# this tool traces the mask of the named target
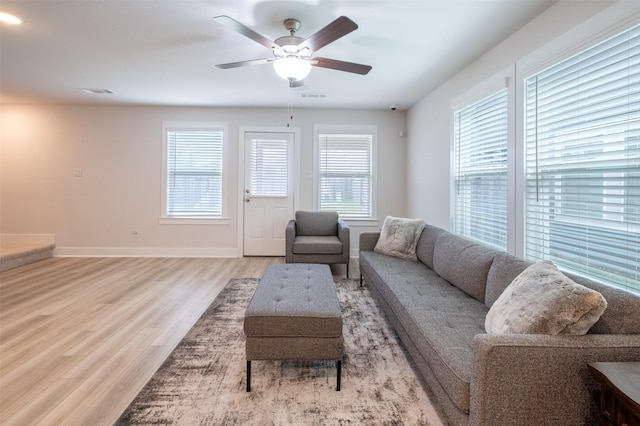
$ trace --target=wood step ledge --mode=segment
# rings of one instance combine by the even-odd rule
[[[52,243],[32,243],[10,242],[3,242],[0,246],[0,272],[4,271],[32,263],[52,257],[56,245]]]

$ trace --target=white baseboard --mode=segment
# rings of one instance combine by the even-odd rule
[[[238,258],[238,248],[166,248],[144,247],[56,247],[55,257],[183,257],[187,258],[191,257],[210,258]]]
[[[11,243],[17,243],[40,244],[55,244],[55,234],[0,234],[0,242]]]

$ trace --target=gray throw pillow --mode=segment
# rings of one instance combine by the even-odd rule
[[[416,248],[421,234],[425,226],[425,221],[422,219],[410,219],[387,216],[384,221],[379,238],[374,250],[376,252],[408,260],[417,261]]]
[[[530,266],[517,276],[498,298],[492,306],[485,319],[485,328],[488,334],[547,334],[554,335],[563,334],[584,335],[598,320],[607,306],[605,298],[598,292],[576,283],[563,274],[550,261],[541,261]]]

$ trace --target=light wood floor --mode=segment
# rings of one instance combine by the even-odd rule
[[[152,258],[54,258],[4,272],[0,276],[0,425],[110,425],[115,421],[230,279],[236,277],[260,277],[268,265],[283,262],[283,258],[203,259]],[[357,264],[351,266],[350,276],[356,276]],[[344,274],[344,266],[337,265],[335,273]]]

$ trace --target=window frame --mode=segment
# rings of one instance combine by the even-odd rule
[[[314,211],[319,211],[320,205],[319,201],[320,189],[320,135],[324,134],[347,135],[370,135],[372,140],[371,151],[371,196],[370,217],[343,217],[339,214],[340,218],[350,222],[365,224],[369,221],[377,223],[377,201],[378,197],[377,192],[377,125],[314,125],[313,152],[313,207]]]
[[[228,203],[226,198],[228,194],[228,183],[229,179],[228,170],[228,124],[225,122],[194,122],[172,121],[163,121],[162,126],[162,182],[160,214],[158,223],[162,225],[225,225],[229,224],[228,213]],[[168,133],[172,131],[222,131],[222,179],[221,192],[222,211],[220,216],[201,216],[195,217],[189,216],[169,215],[167,212],[168,187],[167,189],[168,166]]]
[[[561,46],[551,53],[547,53],[544,57],[536,56],[522,61],[522,66],[519,66],[518,86],[518,94],[521,100],[518,104],[518,125],[520,138],[519,143],[522,152],[518,159],[518,188],[521,188],[521,198],[518,203],[520,209],[518,231],[521,241],[518,247],[517,255],[524,258],[535,261],[540,259],[530,257],[527,252],[527,187],[529,180],[527,176],[527,160],[526,156],[527,148],[527,112],[526,108],[527,98],[527,80],[548,69],[561,64],[573,57],[594,48],[598,45],[639,25],[638,16],[633,19],[626,17],[621,21],[611,22],[601,31],[589,37],[584,38],[588,39],[569,49]],[[629,292],[640,293],[640,288],[635,288],[628,285],[622,285],[614,282],[591,274],[588,266],[581,268],[571,268],[568,272],[583,276],[609,286],[622,289]],[[558,265],[563,269],[563,265]]]
[[[508,113],[509,107],[508,86],[505,85],[473,101],[453,109],[454,166],[453,171],[453,231],[466,237],[502,250],[507,250],[508,238],[508,190],[508,138],[509,126]],[[504,203],[504,210],[498,205],[492,204],[491,216],[472,223],[473,217],[477,217],[472,210],[476,207],[483,207],[473,203],[480,194],[466,178],[471,178],[477,181],[486,177],[504,179],[504,192],[498,204]],[[490,162],[486,158],[488,148],[501,150],[497,156],[499,161]],[[485,132],[500,130],[499,135],[490,139],[486,138]],[[480,193],[489,187],[492,193],[497,193],[491,185],[486,185],[481,181]],[[483,155],[476,161],[472,160],[481,150]],[[483,233],[473,233],[473,229],[483,228]],[[464,188],[466,196],[460,193]],[[461,178],[466,184],[462,185]],[[463,154],[467,160],[462,159]],[[475,202],[483,204],[480,200]]]
[[[582,24],[529,54],[514,61],[511,67],[513,79],[510,78],[509,112],[513,115],[509,122],[512,128],[509,138],[508,193],[508,247],[507,252],[521,258],[526,258],[525,250],[526,170],[525,158],[526,148],[525,133],[526,129],[525,112],[526,93],[525,80],[532,75],[629,29],[640,23],[640,7],[635,7],[632,12],[622,3],[610,7],[595,19]],[[501,77],[502,72],[498,72],[457,96],[451,99],[450,133],[450,229],[454,229],[455,189],[454,108],[482,97]],[[583,276],[606,285],[634,293],[640,293],[631,286],[621,287],[614,282],[597,278],[580,271],[566,271]]]
[[[516,218],[517,211],[516,207],[516,169],[518,150],[516,136],[516,86],[514,82],[516,78],[516,67],[512,65],[501,70],[486,80],[453,99],[450,105],[450,208],[450,229],[456,230],[456,144],[455,112],[486,98],[499,91],[506,89],[507,105],[507,184],[506,239],[506,247],[499,248],[513,254],[517,251]]]

